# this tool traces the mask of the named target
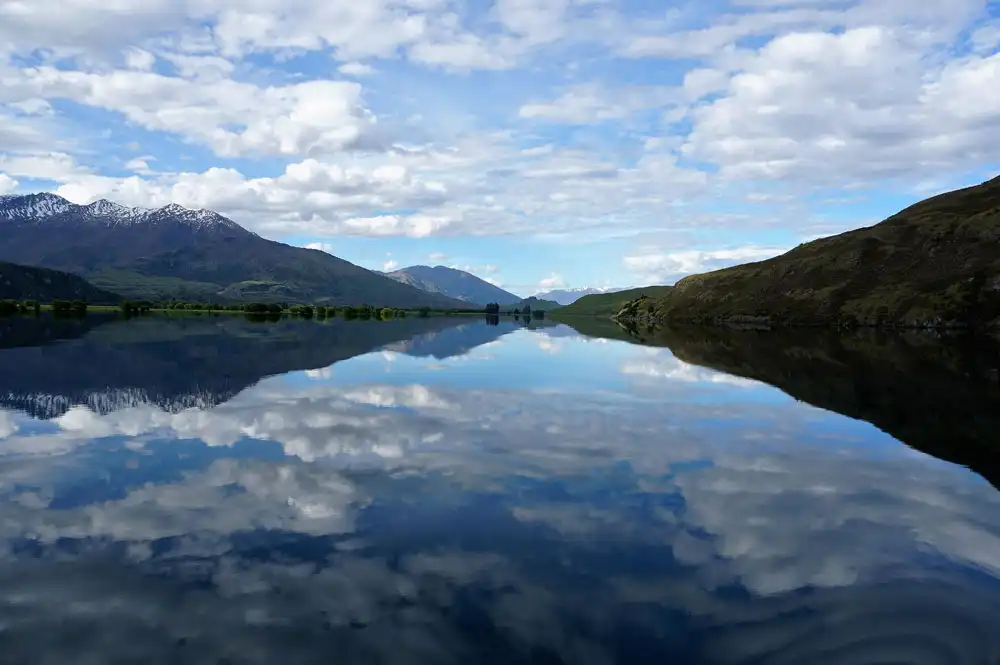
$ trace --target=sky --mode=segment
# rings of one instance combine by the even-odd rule
[[[804,241],[874,223],[931,194],[984,181],[1000,173],[1000,1],[969,0],[474,0],[0,0],[0,194],[51,191],[80,204],[106,198],[129,206],[157,207],[170,203],[215,210],[266,237],[323,250],[372,269],[387,270],[414,264],[441,264],[468,270],[522,296],[549,289],[669,284],[685,275],[776,255]]]

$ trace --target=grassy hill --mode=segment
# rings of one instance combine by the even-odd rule
[[[753,321],[775,325],[869,325],[997,327],[1000,319],[1000,177],[983,184],[936,196],[912,206],[876,225],[804,244],[777,258],[684,278],[667,295],[631,303],[620,319],[638,322],[661,322],[669,320],[709,323]]]
[[[512,303],[500,303],[501,311],[505,311],[515,309],[522,309],[526,306],[530,307],[532,311],[544,311],[548,313],[563,307],[554,301],[544,300],[532,296]]]
[[[584,296],[572,304],[560,308],[557,316],[604,316],[609,317],[617,313],[626,302],[645,295],[651,298],[657,298],[666,295],[673,288],[669,286],[650,286],[611,293],[595,294]]]
[[[46,303],[56,300],[83,300],[93,304],[114,304],[123,300],[120,295],[97,287],[76,275],[60,271],[4,262],[0,262],[0,300],[31,300]]]

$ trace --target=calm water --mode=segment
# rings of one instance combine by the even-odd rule
[[[608,324],[565,325],[465,320],[252,323],[224,316],[111,322],[92,317],[84,321],[0,319],[0,663],[401,663],[667,664],[682,663],[867,664],[1000,663],[1000,424],[997,350],[916,338],[804,336],[695,330],[664,332],[642,343]]]

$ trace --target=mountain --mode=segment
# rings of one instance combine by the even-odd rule
[[[533,296],[527,298],[505,303],[501,302],[501,311],[506,311],[510,309],[524,309],[527,305],[533,311],[541,310],[547,312],[559,309],[561,306],[556,301],[543,300]]]
[[[418,265],[383,274],[388,277],[430,293],[440,294],[476,305],[484,305],[495,302],[511,302],[519,299],[519,297],[467,272],[439,265],[434,267]]]
[[[622,320],[656,322],[671,320],[698,322],[748,321],[777,325],[837,324],[841,325],[964,326],[1000,327],[1000,177],[987,182],[924,200],[873,226],[806,243],[776,258],[680,279],[669,294],[637,304],[622,312]]]
[[[558,316],[604,316],[609,317],[617,313],[626,303],[643,295],[650,297],[656,297],[664,295],[673,288],[669,286],[651,286],[584,296],[572,304],[558,309]]]
[[[613,293],[625,290],[621,289],[578,288],[576,289],[559,289],[537,294],[534,296],[540,299],[553,301],[563,306],[571,305],[584,296]]]
[[[240,316],[149,316],[125,321],[116,316],[97,313],[78,320],[45,316],[0,318],[0,407],[22,411],[41,418],[57,417],[76,405],[85,405],[101,414],[150,403],[173,413],[191,407],[206,408],[221,404],[265,377],[292,371],[325,368],[343,360],[468,323],[468,318],[412,317],[385,322],[347,321],[339,318],[318,322],[286,317],[274,323],[253,323]],[[479,342],[452,338],[453,352],[461,354]],[[476,335],[488,328],[482,325],[472,331]]]
[[[1000,488],[1000,450],[995,432],[1000,431],[1000,344],[990,337],[949,339],[915,332],[891,334],[870,330],[848,331],[735,331],[720,327],[661,327],[649,333],[643,343],[667,346],[678,360],[773,385],[797,400],[870,423],[913,448],[940,459],[967,466]]]
[[[438,294],[431,294],[380,275],[318,250],[294,247],[260,237],[227,218],[209,210],[190,210],[174,204],[155,210],[129,208],[103,200],[82,207],[51,194],[0,197],[0,259],[77,273],[100,287],[131,298],[231,301],[243,300],[309,302],[338,305],[369,304],[380,306],[454,308],[463,306],[463,302]]]
[[[41,302],[50,302],[54,300],[83,300],[92,304],[115,304],[123,299],[117,294],[96,287],[77,275],[50,269],[0,262],[0,300],[33,300]]]

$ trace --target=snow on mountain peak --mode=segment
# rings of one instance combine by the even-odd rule
[[[48,193],[5,197],[0,203],[4,204],[4,209],[0,209],[0,217],[11,219],[33,219],[49,217],[69,210],[73,204],[59,196]]]
[[[200,209],[191,210],[175,203],[153,210],[142,208],[130,208],[105,199],[99,199],[87,205],[76,205],[54,194],[41,193],[24,195],[6,195],[0,198],[0,219],[38,224],[44,223],[50,218],[63,213],[71,213],[76,223],[93,224],[105,224],[111,226],[169,222],[178,222],[197,229],[210,229],[218,227],[233,229],[243,229],[237,223],[210,210]]]
[[[149,212],[140,208],[130,208],[105,199],[100,199],[84,207],[89,215],[110,218],[120,222],[135,222]]]

